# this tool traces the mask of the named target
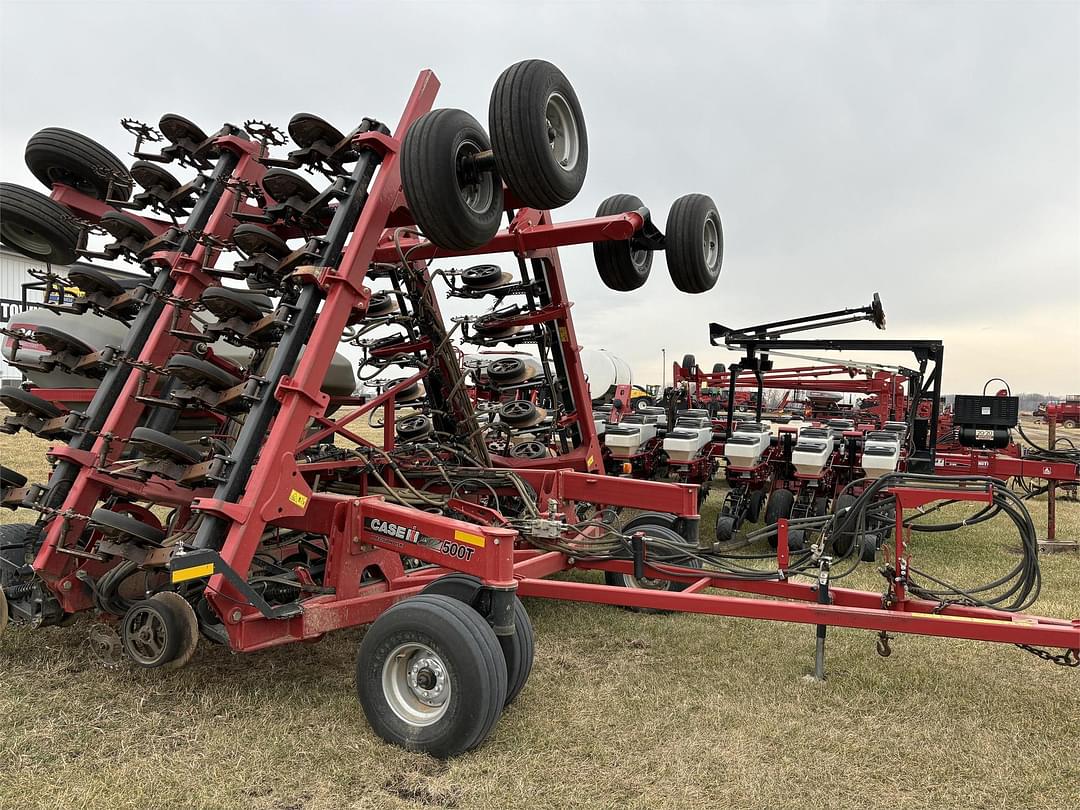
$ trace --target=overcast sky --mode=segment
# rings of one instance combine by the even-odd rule
[[[225,2],[62,2],[0,0],[0,177],[37,188],[22,159],[25,140],[45,125],[79,129],[123,155],[133,144],[117,123],[122,116],[155,122],[164,111],[180,113],[211,129],[257,117],[285,126],[293,112],[313,111],[347,131],[366,115],[395,123],[419,68],[433,67],[444,85],[437,106],[462,107],[486,123],[489,89],[504,66],[535,56],[558,63],[576,87],[587,122],[591,156],[584,190],[557,218],[589,216],[602,199],[618,191],[640,195],[662,228],[670,203],[681,194],[703,191],[715,199],[725,223],[725,268],[714,291],[694,297],[676,292],[658,255],[645,288],[616,294],[599,283],[588,247],[562,252],[580,340],[587,346],[609,348],[629,359],[640,382],[659,381],[662,347],[670,360],[692,351],[703,365],[732,361],[735,355],[707,346],[710,319],[736,326],[869,302],[875,290],[884,300],[889,331],[879,334],[866,323],[843,329],[846,336],[941,338],[946,342],[945,389],[977,392],[988,377],[1005,377],[1016,391],[1080,392],[1080,3],[739,4],[634,2],[491,3]]]

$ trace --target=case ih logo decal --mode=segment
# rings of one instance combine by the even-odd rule
[[[376,518],[369,518],[367,528],[373,532],[384,536],[401,540],[412,543],[419,543],[421,539],[421,533],[417,530]]]
[[[476,550],[469,546],[484,547],[485,543],[484,536],[462,531],[455,531],[455,541],[437,539],[425,536],[416,529],[375,518],[369,518],[366,522],[366,528],[373,533],[389,538],[431,548],[443,554],[461,560],[470,561]]]

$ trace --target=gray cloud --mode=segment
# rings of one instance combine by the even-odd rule
[[[581,341],[623,353],[644,381],[659,380],[661,346],[671,359],[691,351],[706,365],[733,357],[707,346],[708,320],[739,324],[865,302],[876,289],[886,302],[890,337],[944,337],[947,390],[974,390],[989,376],[1005,376],[1017,390],[1080,390],[1080,62],[1080,6],[1065,3],[742,5],[699,3],[384,3],[152,2],[62,3],[4,1],[0,7],[0,175],[34,186],[22,160],[22,145],[35,130],[51,124],[79,129],[123,154],[132,144],[116,123],[122,115],[152,121],[173,110],[215,128],[223,121],[259,117],[283,124],[298,110],[317,112],[346,129],[367,114],[394,122],[418,69],[432,66],[444,84],[438,105],[463,107],[484,121],[491,84],[504,66],[523,57],[544,57],[560,65],[575,84],[589,122],[590,175],[581,196],[557,216],[588,216],[600,200],[616,191],[639,194],[662,225],[672,199],[691,191],[710,193],[721,208],[727,238],[724,275],[710,294],[689,298],[673,290],[661,256],[645,289],[618,295],[599,284],[588,247],[563,251]],[[872,327],[859,325],[846,332],[870,336]]]

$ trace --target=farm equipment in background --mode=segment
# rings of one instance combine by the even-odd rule
[[[120,344],[94,348],[47,324],[4,332],[16,342],[43,345],[38,364],[98,381],[90,404],[58,419],[32,400],[9,426],[52,438],[52,474],[45,485],[2,469],[0,502],[37,511],[38,523],[0,526],[0,619],[40,629],[92,611],[95,648],[147,668],[184,666],[201,638],[240,653],[317,638],[337,629],[371,623],[357,653],[357,697],[374,731],[390,742],[445,758],[479,746],[528,679],[533,657],[532,626],[518,595],[814,624],[817,628],[816,674],[823,675],[826,624],[892,633],[905,632],[1064,648],[1057,662],[1069,664],[1080,647],[1080,628],[1065,620],[1015,616],[1033,603],[1039,573],[1025,511],[1009,508],[1026,553],[1003,593],[970,595],[907,568],[901,510],[948,499],[1011,506],[1013,496],[988,480],[943,483],[910,476],[883,475],[844,513],[790,521],[793,527],[827,537],[881,516],[880,500],[894,498],[898,542],[883,594],[829,588],[831,557],[820,547],[790,548],[787,520],[772,527],[778,549],[751,568],[746,556],[720,553],[699,533],[698,487],[606,476],[557,248],[590,243],[601,279],[615,291],[637,290],[649,276],[653,251],[664,249],[671,278],[681,292],[704,293],[718,281],[723,247],[719,214],[708,196],[693,194],[675,200],[662,233],[638,197],[610,196],[592,218],[560,223],[549,212],[575,198],[584,180],[589,148],[574,88],[553,64],[531,59],[506,69],[490,96],[489,132],[463,110],[432,109],[439,83],[431,71],[421,72],[395,130],[367,117],[346,132],[309,113],[296,114],[287,128],[297,148],[277,159],[270,150],[285,143],[282,131],[255,120],[208,135],[181,116],[165,115],[156,129],[127,120],[138,160],[129,170],[93,141],[65,130],[45,130],[30,140],[27,163],[52,196],[8,184],[0,187],[3,240],[50,264],[70,264],[77,254],[133,261],[148,278],[127,300],[103,287],[87,306],[126,321]],[[332,399],[322,388],[343,340],[362,350],[361,381],[406,369],[360,406],[331,413]],[[517,356],[476,368],[497,393],[472,392],[456,339],[484,351],[535,346],[537,369]],[[491,264],[434,270],[430,261],[511,253],[516,273]],[[187,443],[173,434],[183,415],[214,414],[214,432]],[[450,297],[490,309],[446,319],[434,290],[437,279]],[[252,352],[242,363],[199,349],[219,339]],[[571,569],[603,572],[604,584],[547,578]],[[351,430],[353,421],[381,415],[379,442]],[[165,162],[195,170],[186,184],[159,168]],[[319,191],[292,169],[319,171],[329,184]],[[87,236],[102,229],[115,241],[91,251]],[[612,518],[620,507],[643,512],[620,527]],[[770,598],[707,594],[710,587]],[[244,281],[248,292],[221,285],[224,279]]]

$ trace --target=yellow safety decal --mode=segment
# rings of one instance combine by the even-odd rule
[[[568,334],[566,327],[561,326],[557,329],[559,334],[561,342],[565,343],[569,341]]]
[[[174,584],[212,575],[214,572],[214,563],[207,563],[209,564],[200,565],[173,571],[171,577],[172,583]]]
[[[1011,621],[986,618],[938,614],[926,613],[928,614],[908,614],[921,618],[925,618],[954,621],[988,624],[1011,624]]]
[[[594,457],[595,456],[591,455],[587,458],[587,466],[592,467],[594,462]]]
[[[481,535],[474,534],[460,530],[455,530],[454,534],[454,538],[457,542],[464,543],[478,547],[485,547],[485,538]]]
[[[306,495],[296,490],[292,490],[289,496],[289,501],[302,509],[306,509],[309,499]]]

